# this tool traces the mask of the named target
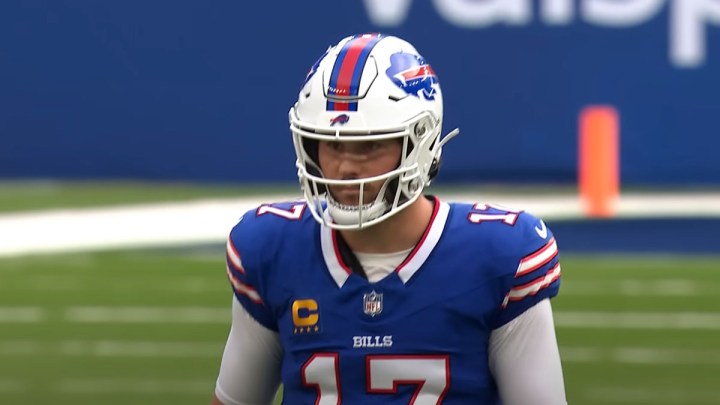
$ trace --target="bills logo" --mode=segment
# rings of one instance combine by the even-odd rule
[[[340,114],[330,120],[330,126],[334,126],[337,124],[342,125],[346,124],[349,120],[350,117],[346,114]]]
[[[424,58],[418,55],[401,52],[391,55],[390,60],[391,65],[385,72],[391,80],[408,94],[417,97],[423,96],[427,100],[434,100],[437,90],[435,86],[438,82],[437,76],[430,65],[426,62]]]

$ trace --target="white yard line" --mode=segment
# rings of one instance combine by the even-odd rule
[[[214,358],[222,354],[224,342],[159,341],[124,341],[102,340],[95,341],[83,340],[70,340],[54,341],[26,340],[0,340],[0,356],[8,357],[29,356],[51,356],[92,357],[118,357],[127,358],[131,357],[154,358]]]
[[[560,328],[589,329],[646,329],[679,330],[720,330],[720,313],[710,312],[706,313],[694,312],[626,312],[556,311],[554,315],[556,326]],[[72,307],[65,310],[63,315],[64,321],[82,323],[199,323],[224,324],[229,322],[230,317],[229,308],[191,307]]]
[[[613,281],[603,280],[583,281],[563,280],[563,285],[561,291],[561,296],[625,296],[638,297],[642,296],[663,297],[685,297],[716,296],[720,287],[720,283],[704,282],[682,279],[656,279],[654,280],[623,280]]]
[[[200,324],[204,323],[219,324],[230,324],[230,306],[226,308],[198,307],[71,307],[64,310],[63,317],[65,321],[81,323],[191,323]]]
[[[608,363],[644,365],[720,365],[720,350],[664,347],[659,348],[637,347],[608,347],[608,348],[568,346],[560,348],[562,362],[585,363]]]
[[[651,329],[674,330],[720,330],[720,312],[609,312],[587,311],[554,311],[555,324],[559,328],[590,329]],[[106,306],[80,306],[75,307],[61,308],[59,314],[62,321],[74,323],[183,323],[206,324],[230,324],[230,307],[200,307]],[[38,307],[0,307],[0,323],[39,323],[52,318],[45,309]]]
[[[42,308],[36,307],[0,307],[0,323],[37,323],[45,320],[46,316],[45,312]]]
[[[626,280],[610,281],[604,280],[582,281],[563,280],[561,291],[561,296],[616,296],[639,297],[693,297],[708,296],[715,297],[720,289],[720,283],[675,279],[659,279],[646,281],[634,280]],[[202,279],[193,279],[185,277],[183,279],[171,280],[163,284],[125,285],[110,285],[103,287],[106,292],[117,294],[133,294],[166,292],[191,294],[222,293],[229,291],[229,286],[224,283],[219,283]],[[54,280],[34,280],[19,287],[12,287],[16,291],[29,291],[40,294],[50,291],[55,292],[79,292],[86,291],[89,287],[80,283],[69,280],[62,280],[58,282]],[[0,284],[0,295],[4,288]],[[3,315],[0,311],[0,320]]]
[[[138,205],[119,207],[12,213],[0,215],[0,257],[37,253],[72,252],[111,248],[166,246],[196,243],[222,242],[241,214],[261,203],[297,199],[296,195],[276,195],[263,197],[227,199],[210,199],[188,202]],[[720,193],[696,193],[692,194],[624,194],[618,204],[618,217],[720,217]],[[570,197],[481,195],[469,194],[441,195],[444,199],[467,202],[490,202],[523,209],[546,219],[559,220],[583,218],[580,200],[575,196]]]
[[[713,391],[694,389],[687,389],[663,388],[655,386],[643,388],[630,388],[623,386],[616,387],[594,387],[584,392],[582,400],[597,402],[600,401],[606,403],[616,403],[626,405],[646,404],[659,405],[718,405],[720,396],[720,390]]]
[[[0,340],[0,355],[9,357],[26,356],[112,357],[131,358],[215,358],[222,353],[224,342],[160,341],[74,340],[53,341],[53,342],[33,340]],[[570,363],[610,363],[632,365],[720,365],[720,350],[666,347],[630,347],[562,346],[560,349],[563,362]]]
[[[55,382],[52,387],[53,391],[68,394],[118,394],[122,393],[139,394],[206,394],[214,389],[214,383],[204,380],[159,380],[145,379],[141,380],[101,379],[74,379]]]
[[[172,358],[203,357],[213,358],[221,355],[225,342],[215,343],[160,341],[65,341],[60,343],[60,353],[64,355],[73,356],[118,357],[168,357]]]
[[[720,313],[710,312],[706,313],[694,312],[622,312],[614,313],[608,312],[576,311],[556,311],[554,315],[555,325],[560,328],[591,329],[642,329],[675,330],[720,330]]]

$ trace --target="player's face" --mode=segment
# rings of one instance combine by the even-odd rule
[[[394,139],[388,140],[352,142],[320,142],[318,150],[319,163],[325,178],[336,180],[353,180],[381,175],[398,168],[402,147],[401,141]],[[359,201],[360,185],[354,186],[329,186],[333,198],[341,204],[350,205],[357,205]],[[386,180],[380,180],[364,184],[363,204],[371,203],[375,198]]]

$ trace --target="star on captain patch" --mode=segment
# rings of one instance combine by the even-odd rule
[[[373,290],[373,291],[363,296],[363,305],[364,313],[372,317],[379,315],[383,309],[383,293],[378,293]]]

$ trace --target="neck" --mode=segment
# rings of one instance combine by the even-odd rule
[[[365,229],[348,231],[340,231],[351,250],[364,253],[391,253],[409,249],[415,246],[420,240],[431,220],[434,207],[433,202],[422,196],[409,206],[387,220]]]

